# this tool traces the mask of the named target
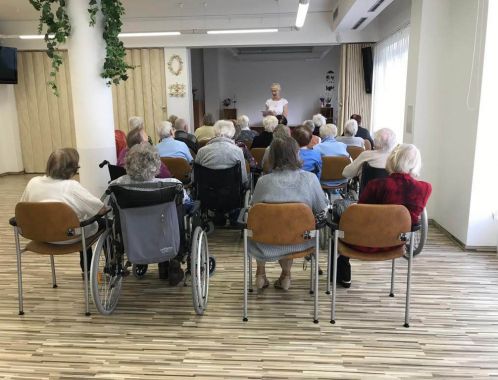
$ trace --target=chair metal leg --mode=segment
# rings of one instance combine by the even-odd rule
[[[332,251],[332,236],[329,235],[328,242],[328,251],[327,270],[327,283],[326,294],[329,295],[330,295],[330,273],[331,269]]]
[[[55,266],[54,259],[53,255],[50,255],[51,268],[52,278],[52,286],[53,288],[57,288],[56,274],[55,270]]]
[[[247,306],[248,291],[247,276],[248,257],[247,246],[247,229],[244,229],[244,263],[243,267],[244,275],[243,273],[244,285],[244,293],[243,297],[244,301],[243,306],[243,321],[246,322],[248,321],[247,315],[247,311],[248,305]]]
[[[406,302],[405,309],[405,320],[404,327],[408,328],[409,326],[410,312],[410,296],[411,276],[413,256],[414,235],[412,232],[410,235],[410,246],[408,263],[407,276]]]
[[[249,277],[249,292],[252,293],[253,291],[253,278],[252,257],[249,257],[248,255],[247,261],[248,259]]]
[[[392,259],[392,263],[391,280],[391,285],[389,297],[394,297],[394,290],[395,272],[395,259]]]
[[[22,273],[21,254],[21,250],[18,231],[17,227],[14,227],[15,238],[16,250],[17,263],[18,283],[18,295],[19,311],[19,315],[23,315],[24,314],[23,307],[23,296]]]
[[[314,293],[313,282],[314,268],[315,262],[313,256],[314,258],[314,254],[311,254],[310,267],[311,265],[310,272],[309,290],[309,294],[313,294]]]
[[[334,243],[333,264],[333,272],[332,285],[331,318],[330,322],[331,324],[335,324],[335,311],[336,291],[337,269],[337,257],[338,251],[337,253],[338,245],[338,231],[337,229],[334,233]]]
[[[85,237],[84,228],[81,228],[82,234],[81,233],[82,243],[83,252],[84,274],[84,286],[85,308],[85,314],[86,316],[90,316],[91,314],[89,310],[89,293],[88,272],[88,263],[86,251],[87,250]]]
[[[318,317],[318,297],[319,293],[318,288],[319,281],[318,277],[319,259],[319,252],[320,248],[319,243],[319,235],[320,231],[317,230],[317,234],[315,238],[315,244],[314,266],[314,278],[315,282],[314,287],[314,321],[312,321],[316,324],[319,322]]]

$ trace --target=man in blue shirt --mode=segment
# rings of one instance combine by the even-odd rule
[[[319,152],[314,150],[307,147],[311,140],[312,134],[309,129],[303,126],[301,126],[293,129],[292,135],[297,142],[300,148],[299,153],[300,158],[303,162],[303,166],[302,169],[316,174],[318,179],[320,179],[322,167],[322,161],[321,156]]]
[[[171,123],[167,121],[162,121],[159,125],[158,129],[158,133],[160,138],[160,143],[156,145],[159,152],[160,157],[173,157],[182,158],[186,160],[191,163],[193,159],[189,149],[185,143],[174,139],[174,129]]]

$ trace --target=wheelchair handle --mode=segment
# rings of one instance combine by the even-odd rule
[[[99,168],[103,168],[104,166],[109,164],[110,163],[106,160],[102,161],[99,165]]]

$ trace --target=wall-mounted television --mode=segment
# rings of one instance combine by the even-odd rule
[[[0,84],[18,84],[17,65],[17,48],[3,47],[0,46]]]

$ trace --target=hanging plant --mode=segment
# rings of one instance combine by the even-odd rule
[[[105,79],[107,84],[118,84],[122,80],[126,81],[128,78],[127,70],[135,68],[125,62],[126,51],[123,44],[118,37],[122,26],[121,17],[125,14],[125,10],[120,0],[100,0],[100,8],[97,0],[89,0],[89,5],[88,9],[90,26],[94,26],[96,22],[96,17],[99,10],[103,13],[103,38],[106,44],[106,55],[101,75]],[[49,85],[52,89],[55,96],[59,95],[55,80],[58,71],[63,62],[62,54],[60,53],[59,46],[65,43],[71,32],[71,27],[66,7],[66,0],[28,0],[32,5],[40,14],[38,32],[42,34],[43,26],[46,25],[45,41],[47,46],[47,54],[52,61],[51,68]]]
[[[71,27],[66,10],[66,0],[29,0],[32,5],[37,11],[41,12],[39,22],[38,31],[41,35],[43,29],[43,25],[46,25],[46,31],[44,39],[47,47],[47,54],[51,61],[50,79],[48,83],[55,95],[59,96],[57,85],[55,80],[63,61],[62,55],[59,50],[59,45],[64,44],[71,31]]]

